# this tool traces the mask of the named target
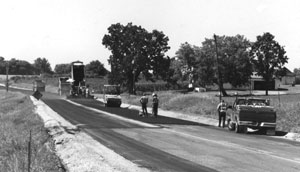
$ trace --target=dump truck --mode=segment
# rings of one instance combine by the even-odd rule
[[[228,120],[228,126],[229,130],[233,130],[237,133],[245,133],[247,132],[247,128],[250,128],[256,130],[262,130],[266,134],[273,135],[275,134],[276,122],[276,112],[274,108],[275,107],[270,106],[270,101],[269,99],[257,98],[250,98],[238,97],[240,98],[236,98],[235,102],[233,104],[230,108],[232,108],[232,112]]]

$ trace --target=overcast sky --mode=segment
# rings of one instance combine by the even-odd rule
[[[7,60],[14,58],[21,60],[25,60],[31,63],[38,57],[44,57],[49,60],[53,69],[56,64],[69,63],[76,60],[82,61],[86,64],[93,60],[98,60],[105,64],[106,68],[110,69],[107,60],[110,53],[102,44],[102,37],[107,33],[107,29],[111,24],[120,23],[124,25],[131,22],[135,25],[140,25],[150,32],[154,29],[164,32],[170,39],[169,44],[171,48],[166,54],[173,58],[181,43],[187,42],[200,47],[205,38],[212,38],[213,34],[231,36],[239,34],[243,35],[251,41],[256,41],[256,36],[261,35],[265,32],[269,32],[275,36],[275,40],[279,42],[285,49],[289,58],[289,62],[286,66],[291,70],[295,68],[300,68],[300,0],[1,0],[0,5],[0,56],[2,56]]]

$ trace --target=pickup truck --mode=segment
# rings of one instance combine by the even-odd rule
[[[266,134],[274,135],[275,134],[276,122],[276,112],[274,109],[274,107],[270,106],[270,102],[268,99],[258,98],[249,98],[237,97],[234,103],[231,108],[232,108],[232,114],[231,112],[230,117],[228,120],[228,126],[229,130],[235,130],[236,133],[246,133],[248,128],[261,130]]]

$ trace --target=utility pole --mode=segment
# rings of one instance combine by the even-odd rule
[[[134,59],[132,61],[132,72],[133,76],[132,85],[132,94],[135,94],[135,65],[136,61],[135,63],[136,59],[136,56],[134,56]]]
[[[6,65],[6,90],[8,93],[9,82],[8,77],[9,67],[9,63],[7,60]]]
[[[214,34],[215,47],[216,51],[216,56],[217,68],[218,78],[219,92],[219,100],[221,103],[221,87],[220,76],[219,61],[218,55],[217,40],[217,36]]]

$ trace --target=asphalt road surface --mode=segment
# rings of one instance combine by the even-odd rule
[[[56,95],[52,94],[44,93],[42,100],[55,111],[72,123],[79,126],[84,131],[91,135],[95,139],[124,157],[142,166],[150,169],[154,171],[171,171],[190,172],[195,171],[199,172],[204,171],[250,171],[273,172],[275,171],[300,172],[300,143],[258,134],[237,134],[226,129],[206,125],[177,119],[164,117],[154,118],[143,118],[138,116],[138,112],[134,110],[123,108],[111,108],[105,107],[100,101],[76,99],[72,101],[99,110],[96,111],[79,106],[67,101]],[[145,123],[152,124],[148,125],[125,120],[109,115],[104,112],[108,112],[124,118]],[[25,92],[29,95],[33,92]]]

